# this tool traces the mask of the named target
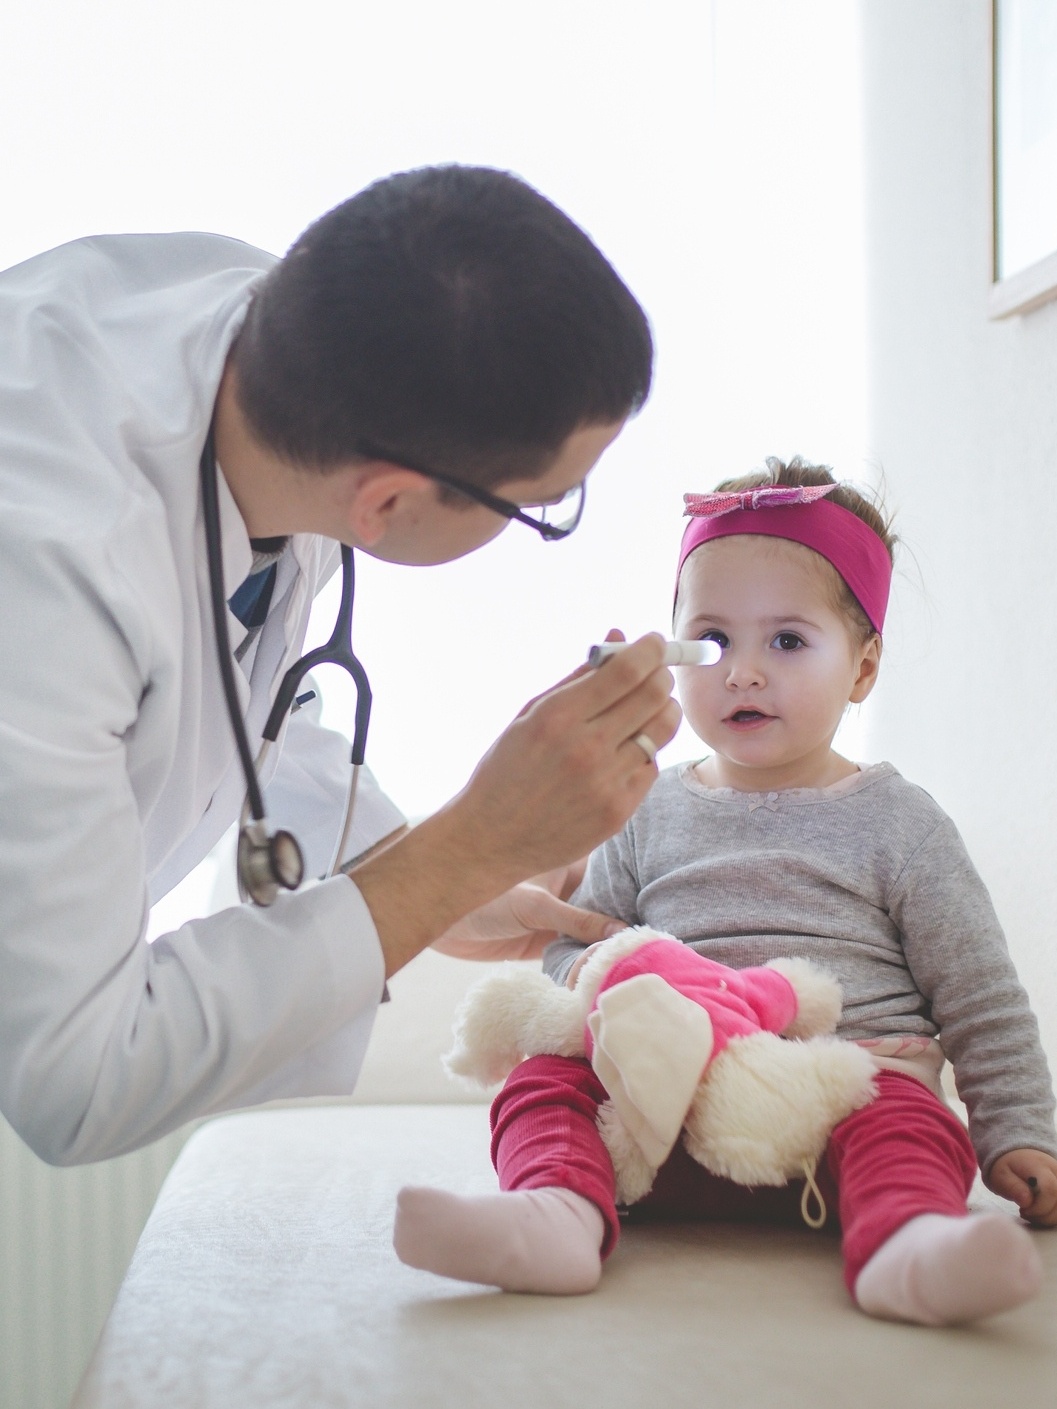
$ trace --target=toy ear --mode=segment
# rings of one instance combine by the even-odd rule
[[[545,1053],[566,1056],[584,1056],[583,1033],[583,1005],[576,993],[556,985],[541,972],[511,962],[485,978],[467,993],[455,1014],[454,1047],[442,1060],[450,1075],[466,1078],[487,1087],[501,1081],[527,1056]]]
[[[712,1022],[705,1008],[674,989],[656,974],[644,973],[604,990],[587,1021],[594,1041],[592,1065],[606,1089],[621,1120],[650,1166],[658,1169],[673,1148],[714,1045]]]
[[[792,985],[797,1001],[797,1014],[793,1022],[783,1029],[783,1036],[795,1038],[808,1038],[835,1032],[841,1014],[842,998],[840,986],[834,978],[807,959],[782,957],[769,961],[764,967],[772,969],[781,974]]]

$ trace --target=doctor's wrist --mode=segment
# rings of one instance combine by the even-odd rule
[[[456,804],[450,804],[367,859],[342,869],[359,889],[375,922],[388,978],[472,911],[490,902],[527,877],[527,868],[519,868],[507,859],[491,855],[468,834]]]

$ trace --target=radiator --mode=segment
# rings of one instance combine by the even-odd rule
[[[95,1165],[60,1170],[43,1164],[0,1119],[0,1406],[4,1409],[66,1409],[90,1355],[162,1181],[190,1131],[177,1132],[145,1150]]]
[[[99,1164],[56,1170],[38,1160],[0,1117],[0,1409],[67,1409],[128,1265],[140,1233],[167,1172],[194,1127],[189,1126],[138,1152]],[[148,939],[178,926],[192,915],[209,913],[227,898],[214,896],[221,865],[233,870],[233,832],[151,911]]]

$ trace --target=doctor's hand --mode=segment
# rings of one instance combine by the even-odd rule
[[[371,912],[390,975],[472,912],[490,904],[531,878],[570,865],[616,832],[632,814],[658,776],[652,754],[673,739],[682,714],[671,696],[673,677],[663,664],[663,637],[651,633],[592,671],[583,667],[528,704],[482,759],[465,788],[448,804],[388,848],[350,872]],[[525,914],[525,896],[518,899],[523,935],[539,935],[567,922],[555,916],[552,901],[536,896],[533,903],[547,908],[547,916]]]
[[[652,754],[669,742],[678,728],[682,712],[671,696],[673,677],[663,663],[663,638],[654,634],[642,638],[595,670],[583,665],[553,688],[529,702],[483,758],[463,791],[448,806],[467,830],[478,835],[482,857],[511,870],[512,883],[541,872],[567,864],[571,858],[582,856],[619,830],[645,796],[658,775]],[[610,632],[606,640],[621,640],[618,632]]]
[[[585,862],[569,867],[562,867],[516,886],[488,904],[477,909],[453,926],[432,945],[434,949],[452,957],[480,961],[538,959],[548,944],[561,935],[567,935],[588,944],[608,937],[626,928],[626,924],[609,916],[568,904],[566,898],[575,888],[582,876]]]

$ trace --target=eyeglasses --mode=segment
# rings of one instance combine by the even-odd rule
[[[461,494],[509,520],[515,520],[536,530],[545,541],[555,541],[567,537],[576,529],[583,515],[586,491],[586,480],[568,489],[556,502],[537,505],[521,506],[478,487],[416,463],[403,456],[395,457],[380,448],[362,442],[357,451],[369,459],[383,460],[419,474]],[[539,508],[539,518],[527,512],[527,508]]]

